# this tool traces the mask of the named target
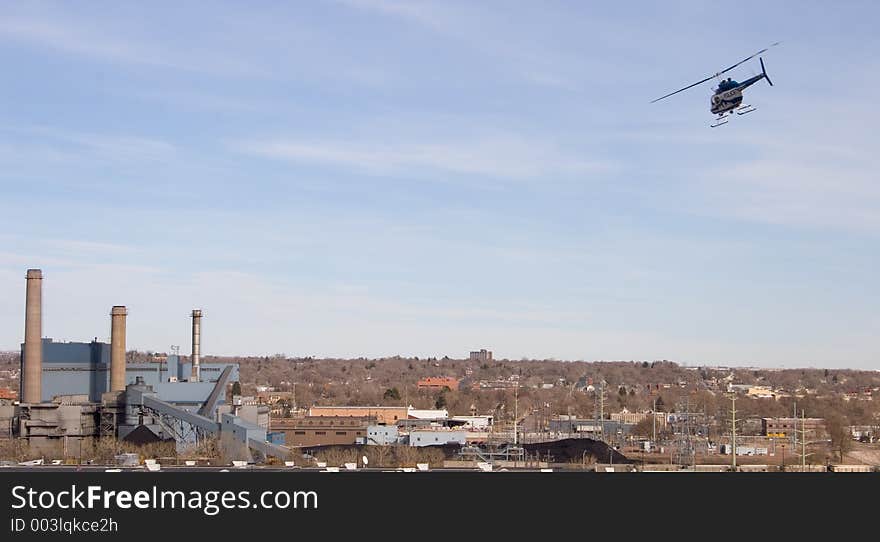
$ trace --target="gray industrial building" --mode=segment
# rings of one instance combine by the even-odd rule
[[[358,443],[383,446],[398,444],[401,439],[397,425],[369,425],[367,428],[367,436],[358,438]]]
[[[42,372],[41,399],[45,402],[52,401],[54,397],[68,395],[87,395],[90,401],[100,402],[102,395],[110,390],[110,344],[94,341],[89,343],[75,342],[55,342],[49,338],[42,338]],[[138,376],[154,389],[162,400],[187,409],[198,408],[205,402],[226,368],[230,368],[227,383],[239,381],[239,364],[200,364],[201,381],[190,383],[191,363],[182,361],[178,355],[168,355],[166,362],[127,363],[124,367],[124,385],[132,384]],[[25,350],[22,344],[22,364],[26,363]],[[226,402],[224,395],[217,405]]]
[[[410,446],[416,447],[433,446],[441,446],[451,444],[457,444],[462,445],[466,444],[467,438],[467,431],[454,429],[444,429],[436,428],[434,429],[426,429],[410,430],[409,435],[408,442]]]
[[[217,417],[218,421],[222,421],[222,417],[228,414],[239,418],[244,421],[259,426],[268,432],[270,423],[269,405],[261,404],[254,397],[250,396],[247,397],[235,395],[232,398],[232,404],[220,404],[217,408]],[[205,371],[205,365],[202,365],[202,371]]]

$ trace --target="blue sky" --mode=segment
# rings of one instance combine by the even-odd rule
[[[344,0],[288,3],[6,3],[0,10],[0,301],[0,347],[14,349],[23,335],[24,273],[29,266],[44,269],[44,335],[79,341],[109,335],[109,308],[116,303],[129,306],[129,346],[163,352],[175,343],[188,353],[189,309],[205,310],[203,351],[208,354],[367,355],[460,356],[484,346],[499,356],[571,359],[673,359],[684,363],[878,368],[880,197],[876,129],[880,41],[873,27],[880,13],[874,2],[738,2],[736,14],[724,2],[396,2],[389,0]],[[774,87],[759,82],[746,95],[758,111],[713,131],[708,106],[710,83],[654,105],[648,101],[727,66],[775,41],[784,42],[764,56]],[[760,70],[756,60],[731,74],[744,79]]]

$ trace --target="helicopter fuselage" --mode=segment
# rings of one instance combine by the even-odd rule
[[[729,79],[721,82],[710,100],[710,109],[713,114],[721,115],[740,106],[743,100],[743,91],[750,86],[763,79],[766,75],[762,74],[750,78],[740,83]]]

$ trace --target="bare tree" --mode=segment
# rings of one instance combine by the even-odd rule
[[[849,425],[844,417],[834,411],[826,417],[826,430],[831,441],[831,447],[832,451],[837,453],[839,462],[843,463],[846,453],[852,449],[852,440]]]

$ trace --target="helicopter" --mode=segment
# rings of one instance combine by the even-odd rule
[[[763,59],[759,56],[781,42],[776,42],[729,67],[692,84],[651,101],[654,103],[706,82],[714,78],[719,80],[718,85],[715,89],[710,99],[710,112],[717,115],[710,127],[714,128],[726,124],[734,113],[741,116],[757,110],[751,104],[743,105],[743,91],[747,88],[764,78],[771,87],[773,84],[766,72]],[[757,56],[759,57],[762,73],[749,78],[741,82],[733,80],[729,77],[723,80],[720,76]]]

